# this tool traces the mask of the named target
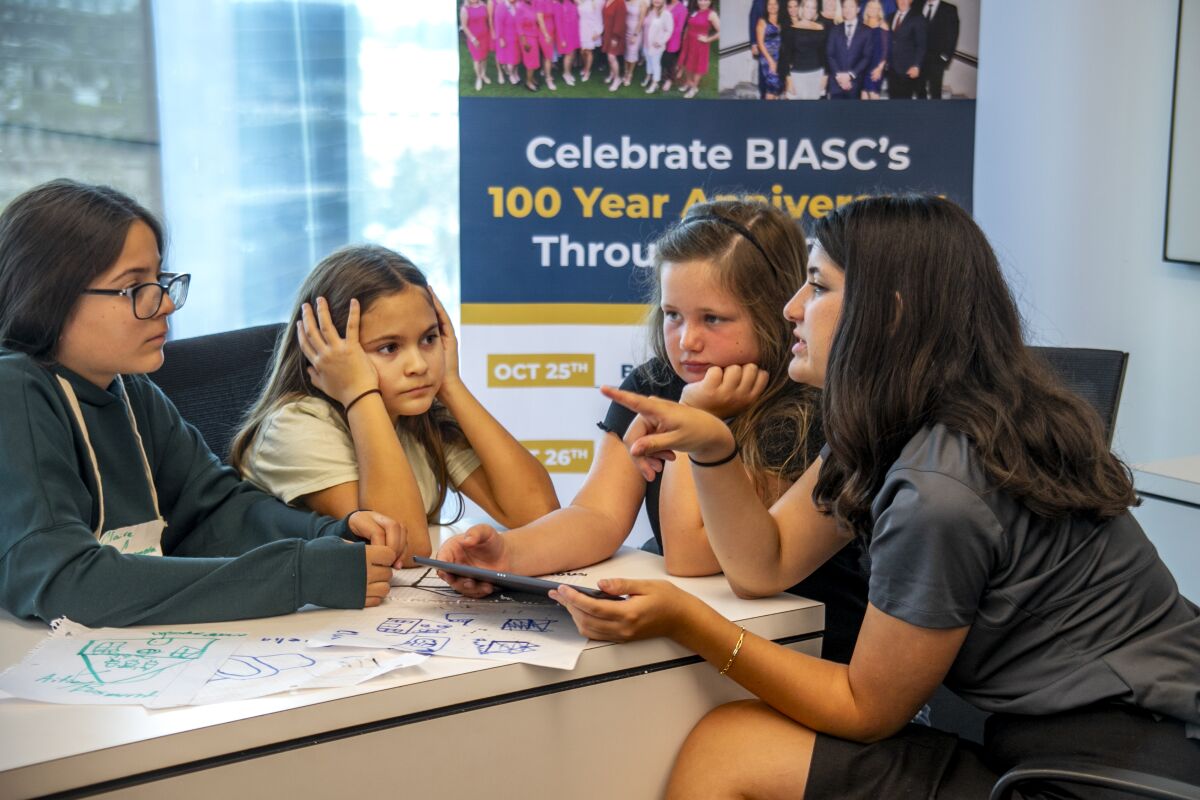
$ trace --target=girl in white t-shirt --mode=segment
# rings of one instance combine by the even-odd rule
[[[230,461],[245,477],[288,502],[339,518],[361,507],[387,514],[407,526],[408,558],[431,553],[428,525],[437,523],[449,492],[463,493],[506,527],[525,524],[559,507],[546,469],[479,404],[459,375],[456,337],[450,320],[419,269],[401,255],[380,246],[348,246],[337,251],[319,263],[302,286],[289,328],[281,335],[268,383],[234,441]]]

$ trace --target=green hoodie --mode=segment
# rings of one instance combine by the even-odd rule
[[[0,349],[0,605],[15,615],[50,620],[62,616],[90,626],[203,622],[287,614],[307,604],[357,609],[364,604],[366,570],[363,544],[350,544],[347,523],[293,509],[239,479],[233,470],[222,465],[159,389],[143,376],[125,376],[124,383],[153,475],[163,519],[162,556],[130,555],[99,543],[93,530],[100,516],[96,481],[85,441],[55,375],[63,376],[75,391],[102,476],[106,530],[136,524],[156,518],[136,438],[123,401],[121,380],[103,390],[61,366],[44,367],[23,354]]]

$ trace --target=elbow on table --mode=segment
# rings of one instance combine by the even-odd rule
[[[735,595],[741,599],[758,599],[773,596],[787,590],[787,586],[778,586],[774,583],[761,580],[742,581],[731,576],[726,572],[727,581]]]
[[[72,580],[57,579],[51,570],[39,571],[33,568],[18,568],[19,561],[12,552],[0,560],[0,607],[17,618],[27,620],[38,619],[48,624],[62,617],[91,627],[116,626],[133,623],[115,618],[108,604],[95,596],[87,596],[72,585]],[[52,571],[58,573],[62,568]]]
[[[531,504],[528,512],[529,518],[520,524],[527,524],[560,509],[560,504],[552,487],[549,495],[538,499]]]
[[[750,600],[762,598],[768,595],[750,589],[730,580],[729,584],[733,592],[739,599]]]
[[[561,508],[555,487],[548,473],[543,471],[523,504],[521,512],[523,518],[517,525],[526,525]]]
[[[703,564],[676,561],[668,557],[664,557],[666,573],[674,577],[705,577],[721,573],[719,567],[715,569]]]
[[[521,504],[519,508],[507,509],[502,507],[496,509],[494,515],[497,522],[507,529],[519,528],[534,522],[558,510],[560,506],[556,496],[552,494],[548,497],[531,498]]]
[[[95,598],[89,600],[79,597],[70,597],[49,599],[43,596],[29,609],[13,609],[14,616],[36,617],[49,624],[63,617],[71,621],[90,628],[109,627],[121,627],[137,624],[138,620],[118,612],[102,603],[95,602]]]
[[[422,540],[419,540],[415,543],[409,542],[408,547],[403,560],[405,567],[411,567],[418,566],[411,560],[415,557],[431,557],[433,553],[433,547],[428,537]]]

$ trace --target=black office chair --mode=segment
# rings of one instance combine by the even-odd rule
[[[1044,360],[1065,384],[1070,389],[1087,401],[1099,414],[1104,423],[1108,440],[1111,445],[1128,361],[1128,353],[1112,350],[1079,348],[1041,347],[1029,347],[1033,352]]]
[[[1030,347],[1031,351],[1043,360],[1068,388],[1083,398],[1096,410],[1104,424],[1108,442],[1112,441],[1129,354],[1121,351],[1082,348]],[[955,732],[962,738],[982,744],[984,724],[988,714],[964,701],[944,687],[939,687],[929,702],[931,718],[938,727]]]
[[[165,347],[165,362],[162,368],[149,376],[174,403],[184,418],[199,430],[205,441],[222,462],[227,460],[232,439],[245,414],[261,390],[270,368],[274,347],[284,324],[278,323],[168,342]]]
[[[1008,800],[1019,787],[1030,788],[1040,782],[1066,783],[1121,791],[1131,795],[1162,800],[1200,800],[1200,787],[1161,776],[1088,762],[1064,760],[1059,762],[1028,762],[1010,770],[1000,777],[990,793],[990,800]],[[1045,361],[1067,387],[1085,399],[1098,413],[1104,425],[1108,442],[1112,441],[1129,354],[1119,351],[1079,348],[1031,347],[1030,349]],[[935,723],[973,741],[982,742],[983,725],[988,715],[969,705],[944,688],[940,687],[930,703]]]
[[[1022,785],[1048,781],[1117,790],[1131,795],[1159,800],[1200,800],[1200,787],[1155,775],[1090,763],[1062,764],[1051,764],[1043,762],[1029,762],[1005,773],[992,788],[988,800],[1009,800],[1016,789]]]

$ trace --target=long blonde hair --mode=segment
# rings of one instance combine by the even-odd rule
[[[284,328],[276,345],[273,366],[265,388],[246,416],[232,444],[229,463],[245,475],[247,452],[267,419],[281,406],[306,396],[321,397],[344,416],[339,403],[313,385],[307,373],[307,362],[299,347],[295,334],[303,303],[315,306],[318,297],[326,298],[332,320],[339,331],[345,331],[351,299],[357,299],[364,315],[377,299],[404,291],[420,291],[433,304],[427,280],[418,268],[404,256],[381,246],[357,245],[339,249],[320,262],[307,277],[299,292],[289,324]],[[433,469],[437,494],[427,518],[431,524],[437,524],[441,508],[452,489],[446,458],[446,445],[466,440],[465,435],[444,406],[436,402],[422,415],[400,417],[397,424],[414,438],[426,452]],[[460,519],[464,509],[459,495],[459,508],[451,523]]]
[[[887,31],[889,28],[882,4],[879,0],[868,0],[864,6],[863,15],[863,23],[869,27],[880,27]],[[871,25],[869,19],[873,12],[877,17],[877,21],[876,25]]]
[[[808,467],[808,438],[818,416],[819,392],[789,380],[787,367],[790,360],[791,326],[783,317],[782,308],[806,281],[807,247],[803,232],[787,214],[767,204],[734,199],[695,204],[681,221],[670,228],[657,240],[647,330],[652,351],[664,364],[670,364],[663,329],[661,274],[664,263],[703,260],[711,263],[721,287],[749,312],[759,352],[759,367],[768,372],[768,386],[753,405],[733,419],[730,426],[760,496],[769,502],[767,475],[793,481]],[[659,375],[656,379],[669,382],[670,375]]]

